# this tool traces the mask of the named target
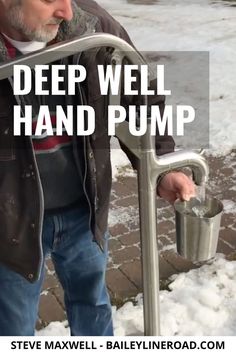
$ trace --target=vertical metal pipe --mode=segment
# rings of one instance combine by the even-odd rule
[[[144,320],[144,335],[149,336],[155,336],[160,335],[159,297],[159,263],[157,243],[157,223],[156,200],[156,188],[155,183],[152,182],[151,177],[151,170],[148,158],[148,153],[145,153],[141,158],[138,170],[138,184],[139,206],[141,241],[142,274],[143,286],[143,298]]]

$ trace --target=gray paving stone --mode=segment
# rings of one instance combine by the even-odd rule
[[[64,296],[64,292],[60,284],[58,282],[58,286],[56,288],[52,289],[51,293],[55,296],[57,300],[64,310],[65,310]]]
[[[43,285],[43,290],[55,288],[58,286],[58,281],[55,275],[50,274],[49,275],[47,271],[46,273]]]
[[[136,244],[140,242],[140,231],[138,230],[134,231],[132,231],[124,235],[119,237],[119,241],[124,245],[126,246]]]
[[[229,255],[235,250],[223,240],[220,237],[218,241],[217,251],[218,253],[222,253],[226,255]]]
[[[136,286],[132,283],[130,281],[119,269],[112,269],[107,271],[107,275],[106,276],[108,287],[111,293],[114,298],[125,299],[134,296],[138,293],[138,290]]]
[[[167,234],[171,231],[175,230],[175,225],[172,221],[168,220],[164,220],[166,221],[162,221],[158,222],[157,227],[158,235]]]
[[[176,268],[175,268],[169,263],[168,263],[162,255],[160,255],[159,260],[159,276],[160,280],[165,280],[171,276],[171,275],[176,274]]]
[[[234,249],[236,249],[236,231],[229,228],[225,228],[225,229],[220,231],[220,237],[229,244],[233,246]]]
[[[53,321],[62,321],[66,319],[66,316],[64,311],[62,307],[59,303],[54,295],[49,292],[48,293],[47,295],[41,295],[39,307],[39,317],[45,325]]]
[[[173,252],[167,251],[165,251],[161,253],[161,254],[164,260],[168,262],[175,270],[176,268],[176,273],[179,272],[186,272],[193,268],[196,268],[196,265],[195,265],[190,261],[181,257],[176,253],[172,251]]]
[[[130,196],[125,198],[119,199],[118,198],[115,202],[115,205],[118,207],[129,207],[130,205],[135,206],[137,207],[138,205],[138,200],[137,196]]]
[[[122,242],[121,244],[120,239],[116,238],[111,238],[109,241],[109,249],[110,253],[111,253],[122,248]]]
[[[128,246],[121,250],[117,250],[113,252],[112,257],[113,262],[116,264],[120,264],[126,261],[132,260],[138,257],[140,257],[140,251],[139,247],[132,245],[133,246]]]
[[[109,228],[109,231],[112,236],[122,235],[128,232],[129,230],[126,225],[121,224],[117,224]]]
[[[135,284],[136,288],[140,291],[142,291],[142,280],[141,267],[141,263],[140,259],[138,260],[131,261],[122,265],[121,265],[120,269],[133,284]]]

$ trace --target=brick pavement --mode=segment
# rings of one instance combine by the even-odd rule
[[[109,260],[107,274],[107,282],[113,303],[117,305],[122,304],[126,299],[136,295],[142,291],[142,286],[140,256],[140,243],[138,209],[137,186],[136,177],[124,177],[120,176],[113,184],[111,200],[109,221],[111,238],[109,242]],[[224,201],[225,206],[225,211],[222,218],[222,222],[218,247],[218,252],[224,253],[229,259],[235,258],[236,240],[236,222],[235,218],[236,202],[236,149],[224,157],[207,157],[210,167],[210,179],[207,188],[207,192],[216,197]],[[158,244],[160,252],[160,272],[161,286],[166,283],[163,281],[175,273],[186,271],[201,264],[194,264],[178,256],[175,250],[175,229],[173,208],[164,201],[159,198],[158,203]],[[40,302],[38,328],[42,327],[52,321],[61,321],[66,318],[63,297],[63,292],[56,278],[52,263],[48,259],[47,266],[46,277]]]

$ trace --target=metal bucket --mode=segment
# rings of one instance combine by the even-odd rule
[[[191,198],[189,202],[176,201],[174,205],[176,218],[176,232],[177,252],[183,257],[193,261],[204,261],[212,258],[215,256],[217,247],[223,205],[220,201],[214,198],[209,198],[205,200],[204,205],[196,198]],[[193,211],[195,207],[199,208],[199,206],[205,208],[205,213],[201,216],[196,215]]]

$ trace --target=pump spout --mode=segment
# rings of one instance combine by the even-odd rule
[[[186,150],[184,151],[179,151],[167,154],[160,157],[154,157],[155,162],[153,164],[155,167],[153,171],[155,175],[155,178],[161,174],[169,171],[185,167],[189,167],[192,171],[193,177],[195,184],[200,185],[203,183],[207,182],[209,174],[209,168],[207,163],[204,157],[196,152]]]

